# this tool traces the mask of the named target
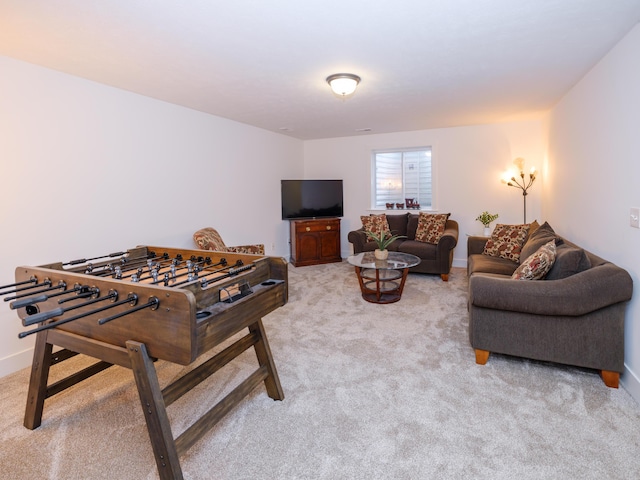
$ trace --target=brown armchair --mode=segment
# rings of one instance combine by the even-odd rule
[[[265,248],[263,244],[259,244],[236,246],[226,246],[219,233],[213,228],[207,227],[196,231],[193,235],[194,241],[199,249],[226,252],[243,253],[248,254],[265,255]]]

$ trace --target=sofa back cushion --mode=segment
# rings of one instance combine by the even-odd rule
[[[390,231],[394,235],[407,236],[407,224],[409,213],[393,215],[386,215],[386,217]]]
[[[415,237],[418,224],[419,215],[417,214],[409,214],[408,216],[407,229],[407,239],[411,240],[415,240]]]
[[[545,277],[546,280],[555,280],[565,278],[581,272],[590,268],[591,263],[586,253],[583,249],[564,244],[557,246],[556,253],[556,259],[551,269]]]
[[[521,260],[526,259],[537,251],[541,247],[551,241],[555,241],[556,246],[562,243],[562,239],[557,236],[555,232],[549,224],[545,222],[534,231],[530,233],[521,250]]]
[[[197,231],[193,234],[193,238],[199,249],[225,252],[229,251],[217,230],[211,227],[207,227]]]
[[[511,225],[503,224],[497,224],[492,233],[491,238],[486,242],[483,254],[495,257],[504,258],[515,262],[519,262],[522,247],[529,231],[530,225],[528,224]]]

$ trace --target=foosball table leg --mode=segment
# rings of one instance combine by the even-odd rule
[[[48,379],[51,363],[53,345],[47,342],[47,331],[42,331],[37,334],[32,365],[25,412],[24,423],[25,427],[32,430],[39,427],[42,419],[44,404],[46,397]]]
[[[164,480],[182,480],[183,476],[177,451],[158,378],[152,361],[147,352],[145,345],[139,342],[127,341],[126,343],[145,418],[160,478]]]
[[[268,374],[264,381],[267,392],[270,398],[277,400],[284,400],[284,393],[280,382],[264,328],[260,318],[255,323],[249,326],[249,330],[253,333],[257,335],[258,339],[254,347],[257,358],[260,366],[266,366]]]

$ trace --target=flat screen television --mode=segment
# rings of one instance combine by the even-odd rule
[[[281,180],[282,216],[282,220],[335,217],[343,217],[343,180]]]

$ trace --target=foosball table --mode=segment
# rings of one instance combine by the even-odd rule
[[[25,427],[33,430],[40,426],[46,399],[113,365],[129,367],[134,375],[160,479],[183,479],[179,457],[257,386],[264,383],[268,395],[275,400],[283,400],[284,396],[261,318],[287,302],[287,265],[284,259],[265,256],[147,246],[139,247],[98,257],[56,263],[35,267],[16,267],[15,284],[0,286],[0,294],[29,330],[19,333],[20,338],[35,333],[36,339],[24,420]],[[252,346],[255,350],[258,368],[181,434],[174,439],[166,408]],[[204,354],[228,340],[229,345],[161,390],[154,362],[160,360],[187,366]],[[81,354],[98,359],[96,363],[52,384],[48,383],[50,366]],[[235,341],[228,339],[245,329],[249,331]]]

